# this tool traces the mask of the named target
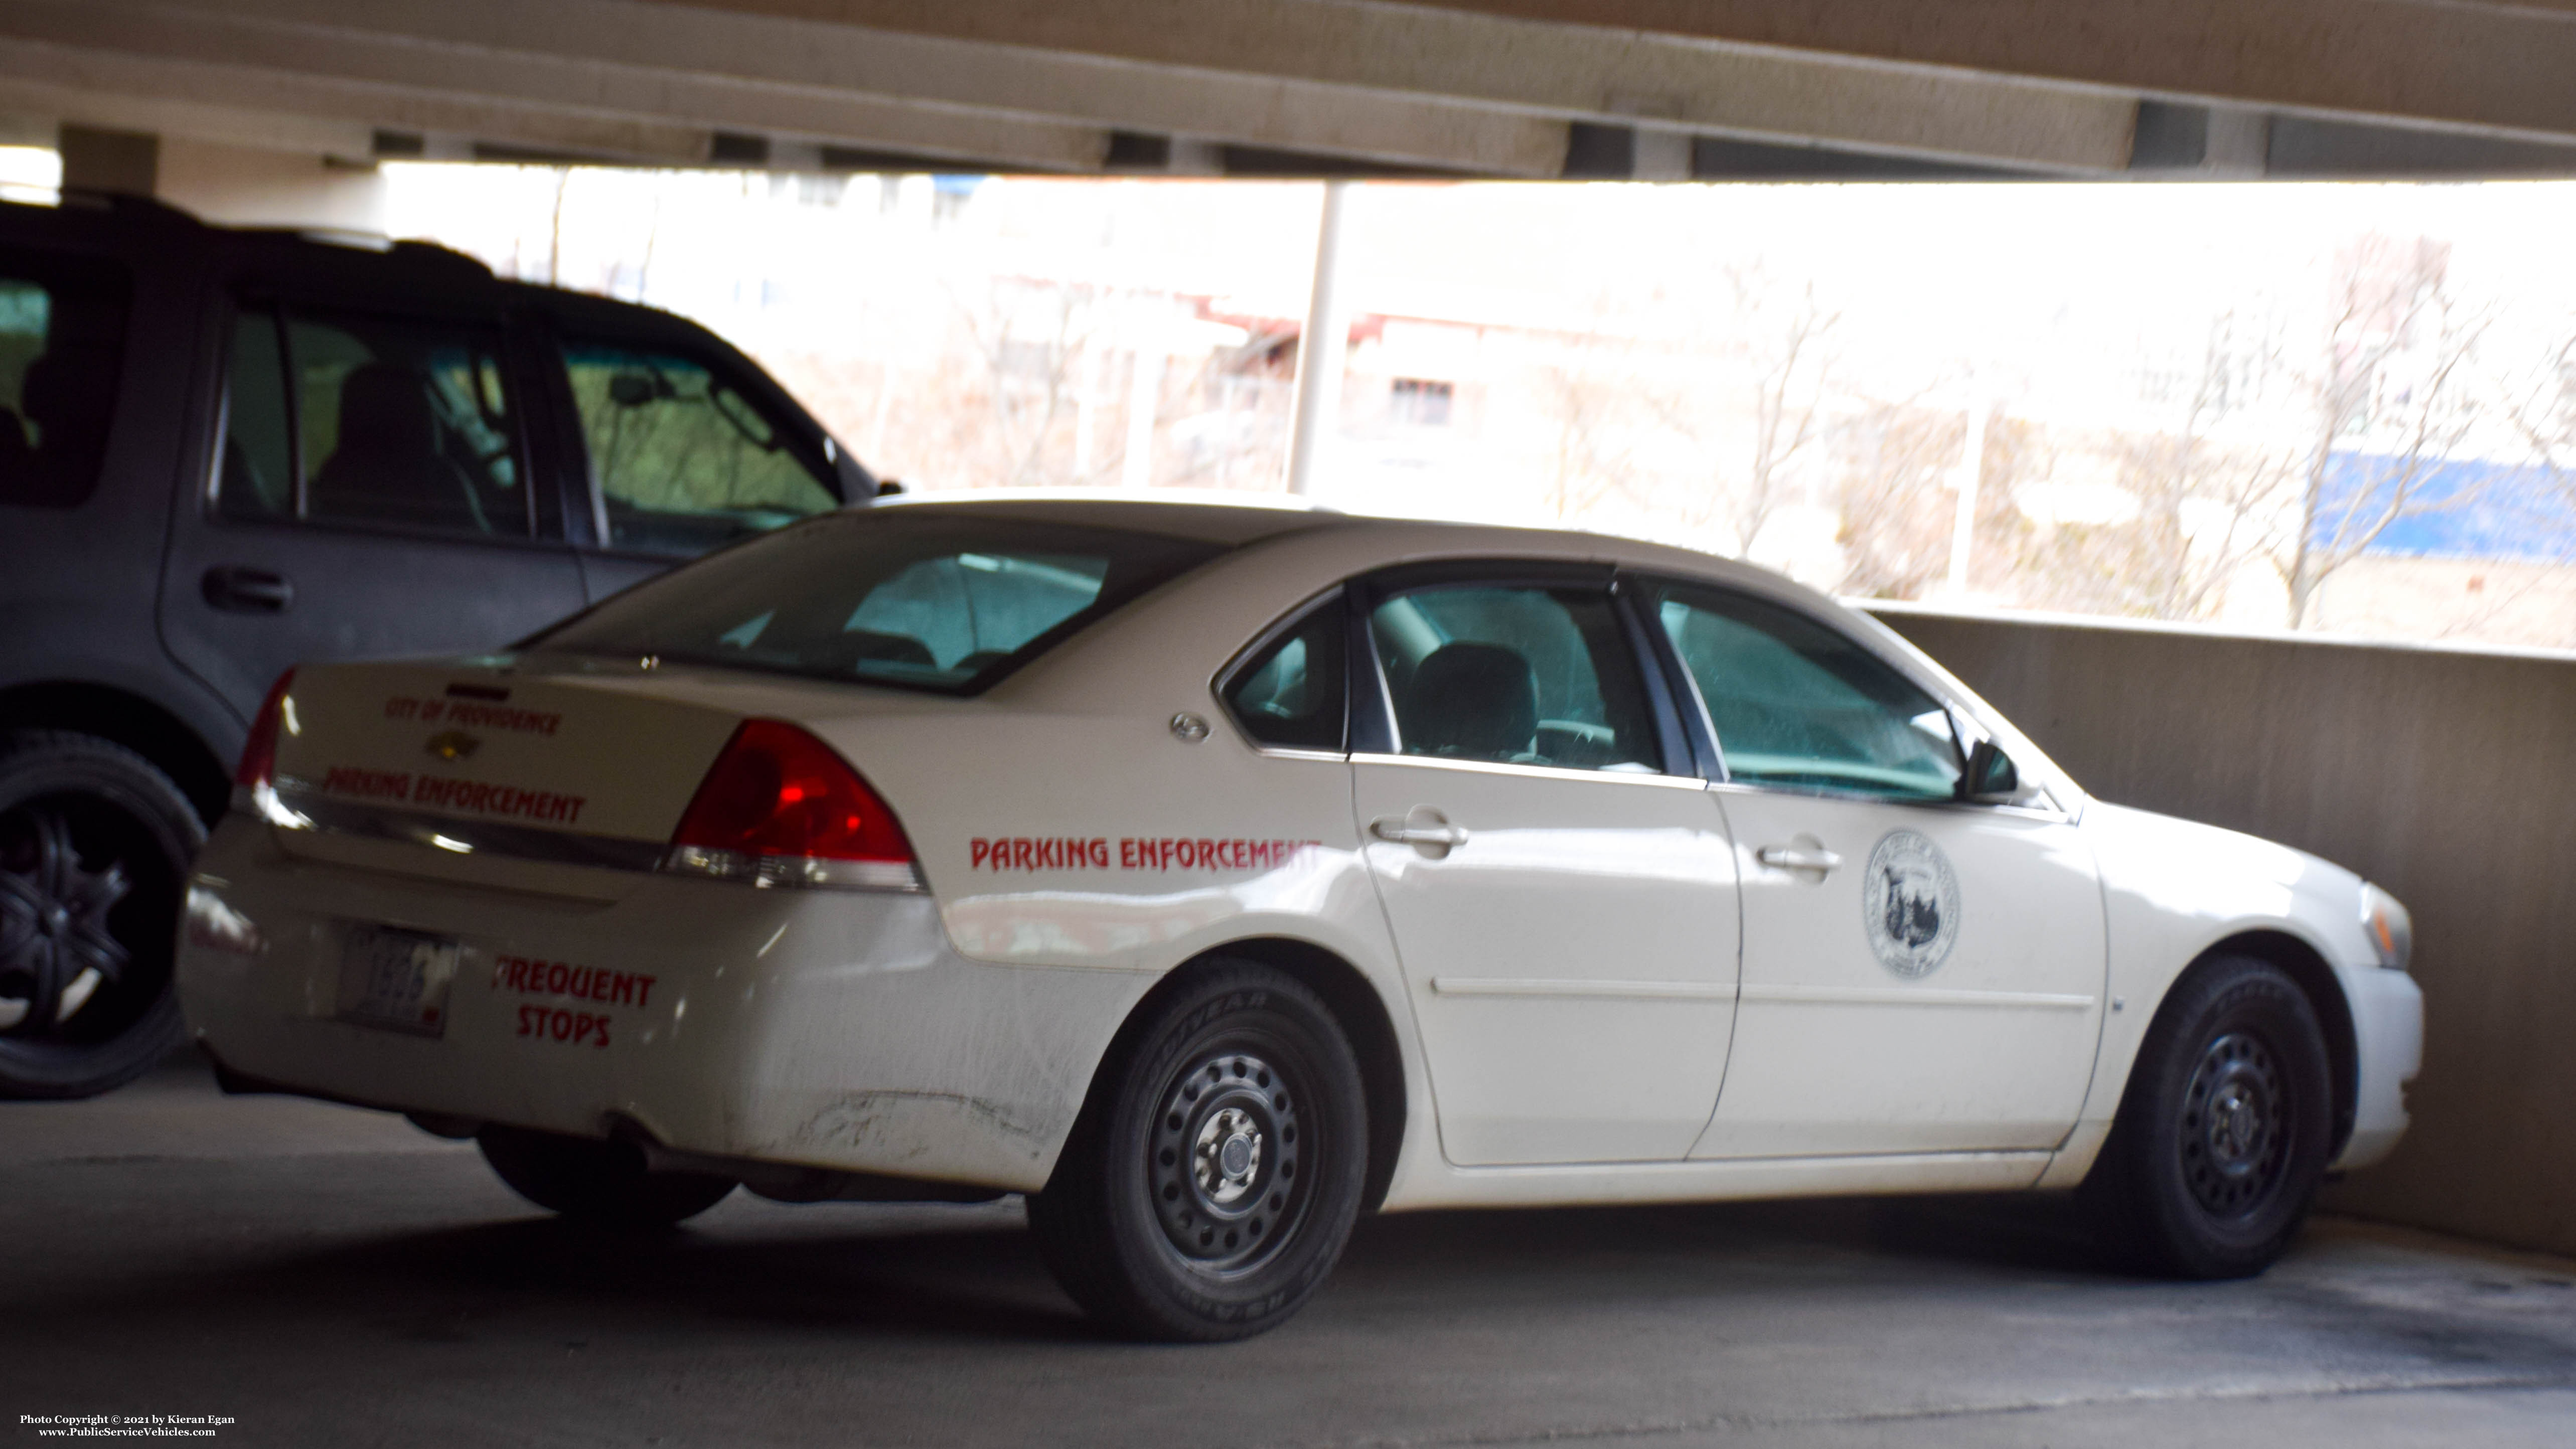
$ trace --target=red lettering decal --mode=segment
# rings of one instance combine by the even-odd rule
[[[649,991],[658,978],[654,976],[638,974],[635,978],[638,984],[636,1002],[639,1007],[649,1005]]]
[[[532,1018],[541,1016],[541,1009],[523,1004],[519,1009],[519,1027],[517,1035],[524,1037],[533,1034]]]
[[[440,719],[445,707],[443,701],[432,698],[419,701],[419,718],[425,721],[435,721]]]
[[[992,847],[990,840],[981,837],[970,840],[970,869],[980,868],[990,859]]]

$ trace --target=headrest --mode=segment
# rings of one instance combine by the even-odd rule
[[[65,434],[93,433],[103,427],[113,402],[114,378],[106,373],[96,349],[67,348],[57,344],[28,366],[21,383],[21,411],[39,430],[42,445],[49,453],[61,449]]]
[[[436,454],[436,431],[424,383],[415,373],[396,365],[370,362],[355,369],[344,379],[340,394],[336,451],[376,454]]]
[[[1401,714],[1408,751],[1507,759],[1530,752],[1534,747],[1538,712],[1534,674],[1526,659],[1515,649],[1487,643],[1455,642],[1433,651],[1415,670]]]

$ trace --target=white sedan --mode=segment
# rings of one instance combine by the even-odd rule
[[[741,1187],[771,1199],[973,1199],[1022,1192],[1043,1253],[1075,1300],[1125,1333],[1232,1338],[1276,1324],[1317,1289],[1361,1210],[2076,1187],[2133,1262],[2195,1278],[2257,1273],[2284,1250],[2325,1172],[2378,1160],[2401,1135],[2421,1030],[2404,909],[2351,873],[2291,848],[2094,801],[1973,693],[1878,623],[1768,573],[1674,548],[1573,534],[1374,520],[1290,508],[1025,498],[895,503],[811,520],[638,586],[502,656],[307,667],[278,682],[191,888],[179,976],[186,1014],[232,1089],[290,1091],[405,1112],[429,1131],[475,1139],[508,1184],[549,1210],[626,1224],[676,1223]]]

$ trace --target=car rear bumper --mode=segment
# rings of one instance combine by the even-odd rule
[[[231,1073],[285,1089],[440,1118],[597,1136],[635,1129],[674,1151],[1027,1190],[1043,1186],[1109,1039],[1153,978],[1138,972],[993,965],[956,955],[927,894],[771,889],[638,872],[549,870],[542,892],[438,878],[443,863],[427,847],[372,844],[362,858],[287,854],[264,825],[237,813],[221,824],[199,863],[178,962],[181,1000],[195,1035]],[[340,1020],[342,956],[352,929],[382,925],[459,942],[457,971],[437,1034],[409,1034]]]

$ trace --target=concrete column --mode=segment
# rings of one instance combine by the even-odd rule
[[[104,129],[65,124],[58,130],[57,147],[62,165],[62,187],[67,190],[85,190],[147,197],[155,195],[160,167],[160,139],[148,133]]]
[[[1327,181],[1324,186],[1316,261],[1309,310],[1300,342],[1288,466],[1288,492],[1308,496],[1338,429],[1342,385],[1347,353],[1348,311],[1339,286],[1343,214],[1349,181]]]
[[[1967,434],[1957,477],[1958,502],[1948,566],[1947,591],[1953,598],[1967,594],[1979,499],[1985,441],[1994,406],[1989,400],[1977,399],[1972,401],[1967,416]]]
[[[1130,490],[1151,487],[1154,470],[1154,431],[1164,364],[1163,318],[1158,314],[1138,334],[1135,347],[1125,455],[1121,473],[1121,486]]]
[[[153,194],[212,223],[300,227],[381,233],[387,225],[384,178],[372,164],[346,162],[306,153],[239,147],[169,135],[159,141],[158,179]]]

